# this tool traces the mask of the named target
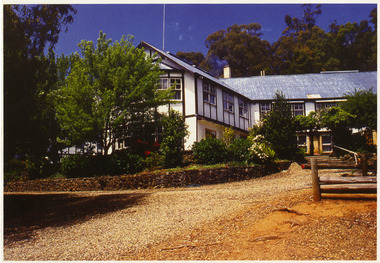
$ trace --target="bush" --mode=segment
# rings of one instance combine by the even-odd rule
[[[133,174],[142,171],[144,167],[144,159],[138,155],[136,154],[131,153],[127,150],[119,150],[121,151],[117,151],[111,155],[112,174]]]
[[[28,167],[27,162],[15,159],[13,159],[4,164],[4,177],[5,181],[13,181],[27,179],[28,177]]]
[[[111,155],[107,156],[99,155],[94,156],[78,155],[72,155],[64,158],[61,162],[61,167],[60,171],[64,176],[69,177],[87,177],[103,175],[130,174],[136,173],[142,171],[144,167],[143,158],[138,155],[133,154],[126,150],[120,150],[122,151],[117,151]]]
[[[271,148],[269,143],[266,141],[262,135],[259,135],[251,139],[253,145],[249,148],[250,154],[249,160],[257,164],[269,163],[275,160],[276,155],[275,151]]]
[[[76,154],[78,155],[71,155],[66,157],[61,160],[61,173],[67,177],[82,177],[91,176],[88,171],[89,167],[89,160],[88,156],[82,155]]]
[[[236,139],[229,145],[228,149],[230,160],[231,161],[241,162],[248,163],[250,158],[250,152],[249,148],[252,146],[252,142],[249,141],[245,139],[239,138],[240,139]]]
[[[168,114],[162,118],[162,123],[163,127],[162,136],[163,137],[160,149],[160,151],[163,157],[163,163],[165,167],[170,168],[180,166],[183,164],[183,158],[184,148],[183,150],[185,139],[189,133],[187,130],[187,126],[185,123],[185,118],[179,113],[171,109]]]
[[[157,152],[151,152],[153,153],[149,153],[149,155],[145,158],[144,163],[146,168],[151,171],[160,167],[164,165],[165,163],[165,157],[159,153]]]
[[[213,164],[225,162],[227,155],[227,150],[225,144],[221,141],[215,138],[210,138],[206,139],[203,139],[199,142],[195,142],[193,145],[193,154],[194,158],[197,163],[206,164]]]
[[[287,101],[285,95],[281,92],[276,92],[274,98],[275,103],[272,104],[272,109],[264,118],[262,126],[253,130],[264,136],[267,142],[269,142],[271,147],[275,152],[278,158],[292,160],[294,156],[297,151],[296,136],[296,123],[291,111],[291,106]]]

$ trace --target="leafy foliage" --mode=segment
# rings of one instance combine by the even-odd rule
[[[250,147],[252,146],[252,142],[246,139],[239,138],[234,140],[230,144],[228,148],[229,158],[230,160],[239,162],[243,163],[247,163],[250,162],[250,156],[251,158],[250,151]]]
[[[196,66],[198,66],[202,67],[203,63],[205,63],[205,59],[204,55],[200,52],[177,52],[176,55],[178,57]]]
[[[169,110],[168,114],[162,118],[162,123],[163,129],[162,136],[163,138],[161,143],[160,150],[164,158],[164,163],[165,167],[175,167],[181,165],[183,161],[184,142],[189,133],[187,129],[188,128],[185,122],[185,118],[180,113],[173,110]]]
[[[7,181],[12,181],[19,180],[24,178],[28,178],[28,167],[27,162],[15,159],[12,159],[5,163],[4,168],[4,180]]]
[[[68,177],[78,177],[91,176],[88,171],[89,167],[89,160],[88,156],[82,155],[72,155],[62,159],[61,164],[61,173]]]
[[[61,164],[60,171],[64,176],[69,177],[75,178],[80,177],[87,177],[103,175],[109,175],[132,174],[142,171],[144,167],[144,163],[143,158],[138,155],[132,153],[127,150],[122,150],[120,151],[115,151],[112,155],[104,156],[97,155],[97,156],[82,155],[78,154],[68,156],[62,159]]]
[[[261,25],[254,23],[246,25],[233,25],[224,30],[220,30],[208,36],[206,40],[206,47],[209,48],[208,53],[208,57],[217,57],[220,61],[224,61],[231,66],[231,75],[235,77],[258,75],[258,73],[264,69],[270,70],[271,55],[269,42],[261,39]]]
[[[256,133],[263,135],[270,145],[275,152],[278,158],[285,159],[293,159],[297,151],[296,140],[296,124],[292,115],[290,107],[290,104],[288,104],[284,95],[280,92],[276,92],[274,99],[275,103],[274,103],[271,111],[264,118],[262,126],[255,129]]]
[[[312,131],[319,128],[320,127],[319,122],[318,116],[316,112],[312,111],[309,115],[299,115],[295,117],[295,124],[297,128],[296,129],[300,131],[301,130],[307,130]]]
[[[158,92],[158,80],[160,73],[158,63],[154,63],[154,57],[148,57],[142,49],[135,48],[132,44],[133,37],[124,38],[111,45],[111,40],[106,38],[105,34],[100,32],[96,48],[91,41],[82,41],[80,45],[82,56],[75,54],[72,58],[69,73],[58,93],[56,104],[57,108],[57,116],[61,129],[68,132],[63,140],[69,145],[80,145],[86,142],[93,142],[101,146],[105,155],[121,134],[128,135],[135,140],[140,139],[145,142],[154,132],[154,127],[148,124],[153,124],[158,115],[155,108],[168,102],[171,96],[170,90]]]
[[[270,146],[269,142],[261,135],[258,135],[251,139],[251,145],[249,149],[249,160],[254,163],[259,164],[268,163],[274,161],[276,156],[276,152]]]
[[[281,37],[271,45],[266,41],[261,39],[262,35],[261,24],[253,23],[242,25],[233,25],[210,34],[205,41],[208,52],[203,64],[203,68],[213,73],[221,74],[221,68],[226,64],[230,65],[233,77],[251,76],[258,75],[265,69],[266,74],[290,74],[313,73],[329,70],[346,70],[357,69],[361,71],[367,71],[376,70],[377,52],[377,8],[373,9],[368,16],[372,19],[340,25],[335,21],[329,25],[330,31],[326,32],[317,25],[317,19],[322,13],[322,5],[317,5],[306,4],[301,6],[303,13],[301,17],[293,17],[285,14],[284,21],[286,26]],[[374,30],[370,25],[374,24]]]
[[[192,150],[193,148],[193,154],[194,158],[197,163],[206,164],[214,164],[221,163],[225,161],[227,157],[227,151],[226,146],[221,140],[214,138],[210,137],[212,138],[203,139],[199,142],[195,142],[193,145]]]
[[[350,144],[351,132],[350,127],[355,117],[354,115],[350,114],[339,107],[332,107],[327,109],[322,110],[320,114],[321,122],[322,127],[326,127],[330,129],[332,133],[334,143],[340,146],[346,147],[350,148]]]
[[[373,92],[373,87],[369,90],[357,90],[353,92],[346,95],[347,101],[342,102],[341,106],[342,110],[343,110],[350,114],[356,116],[352,120],[350,126],[353,128],[375,130],[377,129],[377,96]]]
[[[224,130],[222,141],[225,143],[227,148],[229,147],[232,142],[233,142],[235,137],[235,133],[234,129],[230,126],[231,127],[226,127]]]
[[[111,172],[111,174],[117,175],[118,174],[133,174],[142,171],[144,167],[144,162],[142,157],[136,154],[131,153],[127,150],[119,150],[114,153],[110,156]]]
[[[49,114],[50,106],[49,101],[40,93],[53,89],[56,82],[54,60],[50,54],[44,58],[43,52],[47,46],[51,51],[57,42],[59,34],[64,27],[67,31],[67,26],[73,22],[73,16],[77,11],[70,5],[4,5],[4,114],[4,154],[5,160],[10,160],[16,155],[26,155],[38,162],[41,158],[54,152],[50,147],[54,142],[56,135],[54,120]]]

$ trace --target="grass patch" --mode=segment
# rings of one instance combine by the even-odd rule
[[[184,167],[169,168],[165,169],[164,168],[160,169],[152,170],[153,171],[146,170],[141,173],[146,174],[144,173],[158,174],[168,172],[179,172],[186,171],[199,170],[214,169],[227,168],[238,167],[255,166],[255,164],[251,164],[247,165],[246,163],[242,163],[234,162],[232,163],[223,163],[206,165],[198,164],[192,164],[188,166]]]

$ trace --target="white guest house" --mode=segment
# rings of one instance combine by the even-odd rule
[[[161,88],[165,89],[175,83],[175,95],[172,104],[159,110],[166,111],[168,107],[174,109],[184,114],[190,135],[185,144],[185,149],[189,150],[194,142],[199,141],[207,136],[221,138],[226,127],[233,127],[238,137],[247,137],[249,128],[259,123],[263,115],[270,111],[273,98],[277,90],[283,92],[290,104],[294,115],[307,115],[312,111],[327,107],[335,106],[344,100],[344,95],[355,90],[368,90],[373,87],[373,92],[377,93],[377,72],[340,71],[334,72],[323,72],[316,74],[287,75],[261,76],[232,78],[228,67],[224,67],[224,78],[218,79],[204,71],[180,59],[172,54],[163,51],[145,42],[141,42],[139,46],[144,48],[147,55],[151,56],[155,54],[162,59],[160,67],[164,73],[161,77]],[[304,147],[309,154],[309,141],[314,140],[314,152],[318,154],[332,152],[332,146],[331,137],[329,131],[324,129],[310,139],[307,134],[298,133],[298,143],[300,147]]]
[[[373,87],[373,92],[377,93],[377,72],[340,71],[334,72],[323,72],[316,74],[283,75],[265,76],[265,72],[261,76],[233,78],[228,67],[224,67],[224,77],[219,79],[168,52],[159,49],[143,41],[137,47],[144,48],[148,56],[157,55],[161,60],[160,68],[164,72],[160,80],[160,89],[166,89],[175,84],[175,94],[172,103],[157,109],[161,112],[165,112],[170,108],[178,111],[184,115],[190,134],[185,144],[185,150],[191,150],[192,144],[210,136],[222,139],[225,127],[233,127],[237,136],[243,138],[248,135],[248,129],[254,125],[258,124],[264,115],[271,110],[272,101],[276,91],[281,91],[287,97],[294,115],[307,115],[312,111],[327,107],[335,106],[344,100],[344,95],[357,90],[368,90]],[[330,132],[323,128],[311,138],[308,134],[299,133],[297,138],[299,147],[305,148],[306,152],[310,154],[310,143],[313,139],[314,154],[332,153],[332,144]],[[115,146],[116,150],[127,147],[121,139]]]

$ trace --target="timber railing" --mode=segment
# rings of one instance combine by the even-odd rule
[[[312,180],[313,194],[313,201],[320,201],[322,197],[322,193],[345,194],[370,194],[377,193],[377,176],[366,176],[344,177],[333,177],[323,176],[319,177],[318,174],[317,160],[313,159],[311,161]]]
[[[339,146],[333,145],[333,147],[334,147],[347,152],[354,155],[355,162],[355,166],[359,165],[358,164],[358,153],[352,151]]]

